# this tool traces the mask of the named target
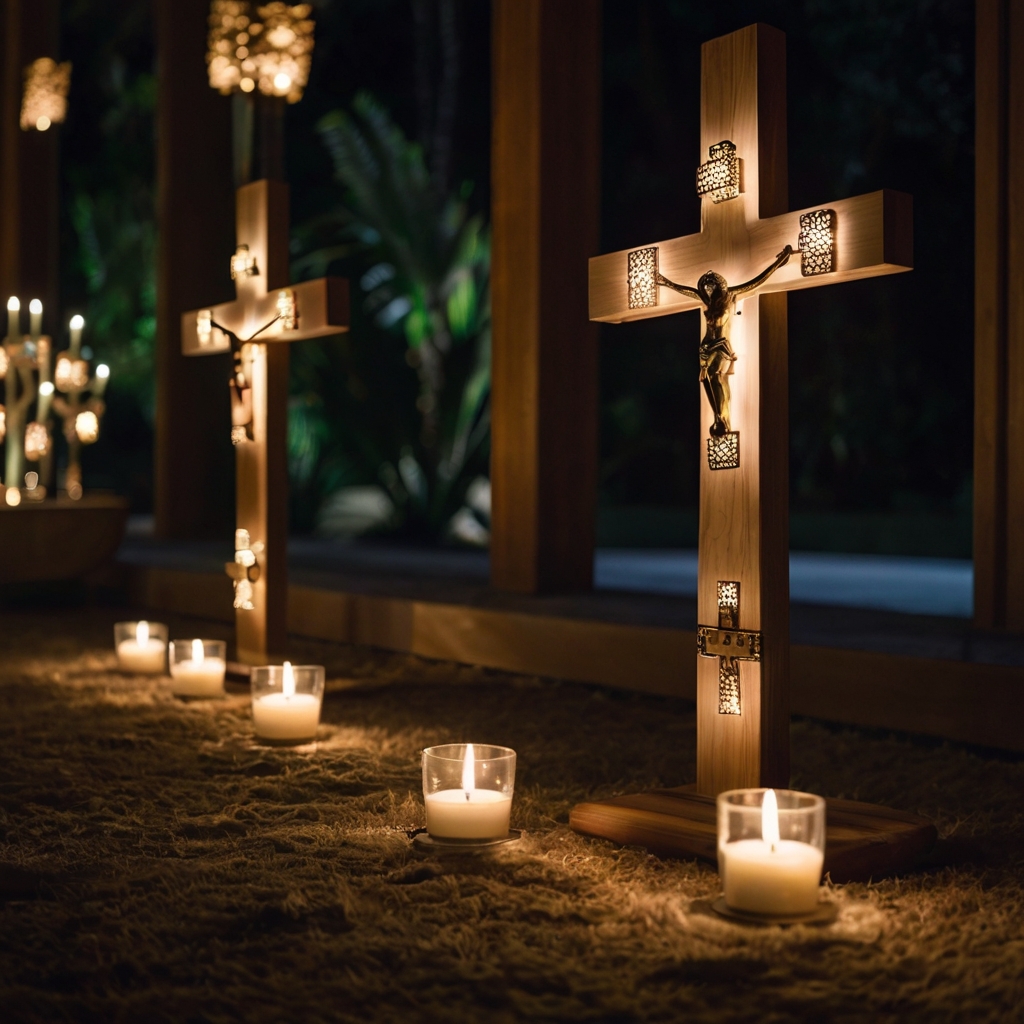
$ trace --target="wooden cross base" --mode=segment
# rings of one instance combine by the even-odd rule
[[[628,845],[641,846],[658,855],[701,859],[717,863],[716,798],[698,794],[694,785],[675,788],[651,791],[576,805],[570,813],[570,827],[576,832]],[[874,805],[846,800],[826,799],[826,845],[823,871],[836,883],[874,879],[909,870],[925,856],[938,838],[935,827],[922,817]]]

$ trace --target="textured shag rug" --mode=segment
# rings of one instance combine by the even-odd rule
[[[929,816],[943,837],[928,866],[900,879],[832,888],[840,919],[829,928],[747,928],[717,919],[703,908],[718,892],[718,874],[707,864],[668,861],[575,835],[566,826],[569,808],[580,799],[693,780],[695,720],[692,704],[351,648],[295,643],[295,660],[327,663],[329,684],[318,743],[302,750],[268,749],[253,742],[247,694],[239,686],[224,701],[183,703],[169,696],[166,682],[116,673],[111,631],[112,611],[0,614],[0,1017],[5,1020],[466,1022],[557,1021],[1013,1021],[1024,1016],[1024,762],[948,745],[800,722],[793,725],[794,786],[822,793],[883,803]],[[419,753],[424,745],[466,739],[511,745],[520,754],[512,825],[526,831],[522,842],[492,857],[439,861],[413,853],[407,833],[423,823]],[[223,628],[183,621],[172,624],[172,635],[223,634]]]

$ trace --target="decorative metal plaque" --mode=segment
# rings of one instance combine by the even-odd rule
[[[718,710],[720,714],[741,715],[740,676],[738,660],[761,661],[762,634],[758,631],[742,630],[738,628],[740,583],[733,581],[718,581],[717,587],[719,627],[697,626],[697,650],[701,657],[719,657],[719,679]]]
[[[826,209],[800,215],[800,230],[798,238],[798,247],[801,253],[801,272],[803,276],[813,276],[833,272],[835,268],[834,240],[835,236],[836,218],[834,211]]]
[[[715,470],[735,469],[740,467],[740,444],[739,431],[730,431],[719,437],[711,437],[707,439],[707,453],[709,469]]]
[[[628,305],[630,309],[655,307],[658,303],[658,288],[657,284],[658,264],[658,247],[650,247],[633,251],[628,254]]]
[[[696,184],[698,195],[710,197],[714,203],[718,204],[740,196],[740,163],[735,145],[731,141],[725,140],[709,148],[709,161],[700,165],[697,171]]]
[[[740,694],[740,684],[739,667],[734,658],[720,658],[719,682],[719,697],[718,714],[741,715]]]

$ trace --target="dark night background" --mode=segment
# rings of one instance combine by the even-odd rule
[[[916,270],[909,274],[790,295],[792,540],[795,548],[970,556],[973,237],[973,5],[952,0],[813,0],[706,5],[684,0],[606,0],[604,7],[604,133],[602,249],[617,249],[698,230],[699,205],[691,183],[698,156],[700,42],[759,20],[788,32],[790,207],[806,207],[887,186],[914,194]],[[155,85],[151,11],[148,0],[72,0],[63,6],[63,57],[75,63],[68,119],[62,130],[62,288],[65,311],[86,313],[90,346],[113,367],[103,439],[86,453],[86,485],[116,487],[143,513],[151,507],[153,418]],[[443,0],[324,0],[315,4],[316,46],[307,96],[287,111],[288,175],[292,189],[295,258],[301,274],[345,195],[317,125],[330,111],[350,109],[361,90],[376,97],[410,139],[422,140],[435,173],[440,131],[433,113],[445,72],[458,71],[451,165],[443,183],[471,212],[487,217],[489,166],[489,5],[481,0],[455,2],[455,35],[444,36]],[[695,544],[698,441],[696,365],[697,313],[602,329],[600,539],[607,544]],[[323,500],[338,487],[376,482],[379,463],[415,448],[418,426],[416,378],[402,337],[380,325],[357,300],[352,334],[293,354],[292,529],[311,530]],[[365,252],[350,248],[330,265],[357,283],[373,263]],[[476,469],[486,472],[486,449],[480,450]]]

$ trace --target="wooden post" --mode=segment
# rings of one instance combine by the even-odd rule
[[[224,395],[232,395],[232,425],[230,435],[236,451],[236,557],[226,568],[234,581],[238,659],[247,664],[265,664],[270,656],[281,657],[285,652],[287,616],[287,526],[288,480],[287,453],[288,342],[335,335],[348,329],[348,282],[333,277],[289,285],[289,195],[286,183],[261,179],[237,189],[235,255],[220,254],[235,281],[237,299],[181,314],[179,324],[181,348],[185,356],[233,354],[234,373],[225,372],[221,385]]]
[[[1024,457],[1024,281],[1024,142],[1019,127],[1024,117],[1024,5],[1010,0],[978,0],[976,43],[976,177],[974,523],[975,622],[980,628],[1024,632]]]
[[[912,263],[912,213],[910,197],[886,191],[834,202],[827,209],[787,212],[785,38],[779,30],[757,24],[705,44],[702,50],[701,151],[698,192],[702,197],[701,233],[591,259],[590,317],[612,323],[703,307],[702,341],[693,342],[695,380],[706,393],[701,406],[702,448],[698,590],[697,710],[697,787],[709,796],[732,788],[789,784],[788,469],[786,291],[908,270]],[[716,314],[713,291],[726,296]]]
[[[157,282],[155,501],[156,530],[160,537],[180,539],[225,536],[233,520],[233,464],[230,440],[230,407],[225,381],[230,375],[230,356],[192,362],[183,357],[180,340],[180,313],[205,301],[229,298],[233,291],[225,254],[233,250],[235,216],[232,175],[230,103],[209,87],[205,59],[209,0],[158,0],[155,6],[158,58],[157,218],[159,228]]]
[[[0,131],[0,294],[4,303],[9,295],[20,295],[25,310],[31,298],[39,298],[44,304],[44,332],[58,336],[58,144],[59,126],[43,131],[22,131],[20,121],[25,68],[40,56],[60,60],[58,4],[55,0],[5,0],[2,27],[2,120]]]
[[[496,0],[493,9],[492,273],[492,489],[491,582],[497,588],[523,592],[588,588],[592,581],[596,490],[598,357],[597,328],[587,322],[586,259],[597,251],[599,236],[600,97],[600,3],[596,0]]]

